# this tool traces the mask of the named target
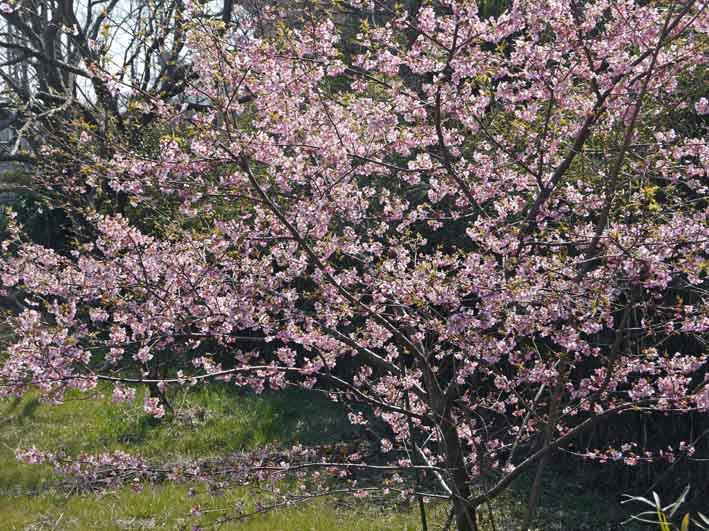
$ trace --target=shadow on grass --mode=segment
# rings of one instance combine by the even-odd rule
[[[25,420],[33,418],[36,412],[40,405],[40,400],[37,398],[32,398],[23,405],[22,410],[18,418],[18,422],[24,422]]]
[[[147,456],[161,456],[165,454],[195,457],[221,455],[251,449],[268,444],[287,446],[297,443],[308,445],[333,443],[354,438],[360,431],[350,424],[343,408],[316,392],[293,389],[256,394],[240,392],[238,388],[224,384],[214,384],[186,390],[179,390],[170,397],[175,414],[159,422],[142,412],[142,398],[139,394],[133,404],[118,406],[108,403],[96,407],[93,414],[96,418],[94,440],[95,447],[127,446]]]
[[[65,403],[58,405],[45,404],[35,395],[0,402],[0,490],[4,492],[33,492],[43,489],[57,480],[49,466],[26,465],[16,461],[14,449],[34,447],[44,451],[55,452],[60,450],[69,456],[84,453],[92,454],[122,450],[159,462],[169,462],[182,458],[216,457],[269,445],[288,446],[297,443],[308,445],[332,443],[354,438],[358,432],[350,424],[343,409],[316,392],[289,390],[259,394],[244,393],[228,383],[176,390],[170,398],[176,413],[172,418],[158,421],[143,412],[143,390],[139,391],[135,401],[129,404],[113,404],[110,398],[110,388],[102,386],[94,399],[70,392]]]
[[[587,478],[576,476],[563,465],[551,465],[543,472],[542,489],[533,529],[541,531],[637,531],[648,528],[635,525],[621,525],[629,516],[628,510],[619,504],[622,492],[615,492],[610,489],[596,489]],[[532,469],[519,477],[512,485],[501,505],[513,511],[517,520],[521,522],[527,510],[527,504],[536,469]]]

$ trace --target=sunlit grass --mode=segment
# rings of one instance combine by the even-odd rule
[[[85,494],[65,497],[54,494],[0,500],[3,530],[37,529],[68,529],[80,531],[98,529],[190,529],[197,521],[206,530],[220,518],[237,504],[246,501],[245,509],[253,508],[253,498],[243,489],[231,489],[220,495],[209,494],[203,487],[194,496],[188,496],[189,487],[185,485],[163,485],[136,492],[128,488],[98,496]],[[316,501],[308,504],[265,513],[245,520],[227,522],[218,528],[223,530],[274,531],[312,530],[317,531],[341,530],[346,531],[401,531],[418,529],[417,513],[411,508],[400,510],[359,504],[355,507],[341,508],[329,501]],[[435,506],[432,510],[433,521],[441,520],[443,508]],[[203,515],[198,518],[191,516],[190,509],[198,504]]]
[[[230,521],[219,527],[209,527],[225,514],[236,515],[235,506],[246,512],[253,511],[256,503],[269,504],[269,493],[240,487],[211,491],[206,483],[182,484],[167,482],[157,485],[127,486],[116,491],[101,493],[72,492],[57,484],[57,478],[49,466],[21,464],[15,458],[15,448],[32,446],[49,451],[63,450],[67,455],[123,450],[157,462],[173,462],[184,459],[221,456],[266,445],[327,444],[363,436],[350,425],[342,408],[317,394],[293,390],[260,395],[240,394],[232,387],[216,385],[183,392],[172,397],[176,418],[158,423],[143,413],[140,394],[133,404],[112,404],[107,388],[92,397],[73,394],[60,406],[45,405],[34,396],[0,402],[0,531],[163,529],[191,530],[194,523],[205,529],[257,531],[409,531],[421,529],[417,508],[391,498],[385,503],[369,499],[355,501],[335,498],[319,498],[308,503],[265,513],[242,521]],[[595,494],[569,488],[568,479],[549,474],[537,524],[538,530],[611,530],[603,524],[620,516],[609,512],[611,505]],[[481,531],[513,529],[524,513],[528,481],[523,478],[508,495],[480,511]],[[439,529],[446,517],[446,504],[428,504],[430,530]],[[203,515],[195,519],[190,511],[198,505]]]
[[[219,456],[268,444],[318,444],[335,442],[353,436],[353,430],[340,408],[316,394],[292,391],[260,395],[240,395],[228,387],[212,386],[173,396],[172,402],[176,412],[175,420],[157,423],[142,412],[140,395],[133,404],[116,405],[106,396],[71,395],[59,406],[43,404],[32,394],[19,401],[6,401],[0,405],[0,490],[0,521],[2,530],[188,529],[197,522],[205,528],[225,514],[236,514],[233,509],[238,503],[246,513],[254,509],[254,503],[267,501],[267,496],[242,488],[231,488],[213,493],[204,484],[188,485],[170,483],[122,488],[117,491],[97,494],[72,492],[57,487],[57,480],[49,466],[23,464],[15,460],[14,448],[31,446],[50,451],[63,450],[67,455],[123,450],[160,462],[170,462],[182,458]],[[346,506],[334,499],[319,499],[309,503],[269,512],[245,520],[225,523],[219,529],[270,530],[404,530],[417,528],[417,513],[406,505],[399,508],[363,502]],[[191,516],[190,509],[198,504],[203,514],[199,519]],[[442,511],[434,509],[434,518]]]

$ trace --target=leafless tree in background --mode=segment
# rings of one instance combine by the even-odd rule
[[[36,157],[38,146],[62,138],[67,121],[79,119],[92,126],[100,137],[110,125],[121,132],[130,134],[130,126],[125,119],[127,88],[144,96],[169,98],[180,92],[187,72],[179,66],[184,47],[184,3],[180,0],[165,1],[136,0],[19,0],[3,12],[0,21],[0,78],[2,82],[2,95],[8,107],[14,108],[14,126],[18,132],[14,148],[7,156],[26,161]],[[19,153],[23,142],[30,148],[28,153]]]

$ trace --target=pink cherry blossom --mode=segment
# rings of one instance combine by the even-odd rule
[[[187,81],[185,99],[210,103],[194,111],[180,103],[147,99],[135,105],[155,113],[167,130],[185,131],[185,138],[165,136],[154,153],[137,152],[117,140],[114,154],[95,158],[90,178],[62,173],[38,176],[40,183],[67,196],[127,197],[137,212],[165,212],[164,223],[131,214],[80,214],[92,236],[64,253],[28,241],[16,219],[10,221],[0,263],[1,287],[22,292],[26,308],[9,320],[16,334],[0,369],[2,396],[36,390],[58,402],[66,389],[88,389],[103,379],[114,383],[114,400],[132,399],[135,385],[148,385],[143,411],[164,418],[170,387],[220,380],[258,392],[292,386],[323,389],[347,406],[350,422],[368,429],[385,426],[375,445],[394,485],[408,473],[424,470],[442,497],[450,497],[459,531],[469,531],[478,505],[495,497],[554,447],[600,462],[636,464],[688,454],[691,441],[677,450],[639,448],[634,440],[617,447],[574,451],[570,445],[588,426],[641,410],[680,414],[709,408],[706,383],[698,383],[707,366],[709,311],[705,285],[709,254],[706,196],[707,138],[675,123],[707,58],[700,51],[706,29],[705,2],[661,4],[627,0],[513,2],[500,16],[483,18],[474,2],[448,0],[361,30],[355,53],[342,53],[347,37],[328,16],[289,30],[287,38],[233,33],[203,16],[184,36],[195,80]],[[322,469],[347,478],[349,469],[325,463]],[[280,473],[303,456],[298,453],[276,467]],[[108,90],[118,90],[116,78],[103,76]],[[203,7],[192,3],[187,11],[196,17]],[[706,97],[694,109],[706,112]]]

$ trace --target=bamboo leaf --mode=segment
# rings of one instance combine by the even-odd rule
[[[660,505],[659,501],[659,497],[654,493],[653,494],[657,502],[657,506],[656,510],[661,531],[671,531],[665,515]]]
[[[675,513],[679,508],[685,501],[690,489],[690,485],[687,485],[681,495],[670,505],[664,509],[666,513],[669,508],[669,514],[668,512],[669,519],[673,517]]]
[[[627,499],[621,501],[621,504],[628,503],[634,501],[640,502],[650,506],[654,508],[655,510],[656,505],[648,499],[644,497],[640,496],[632,496],[625,494],[623,495],[627,497]]]

